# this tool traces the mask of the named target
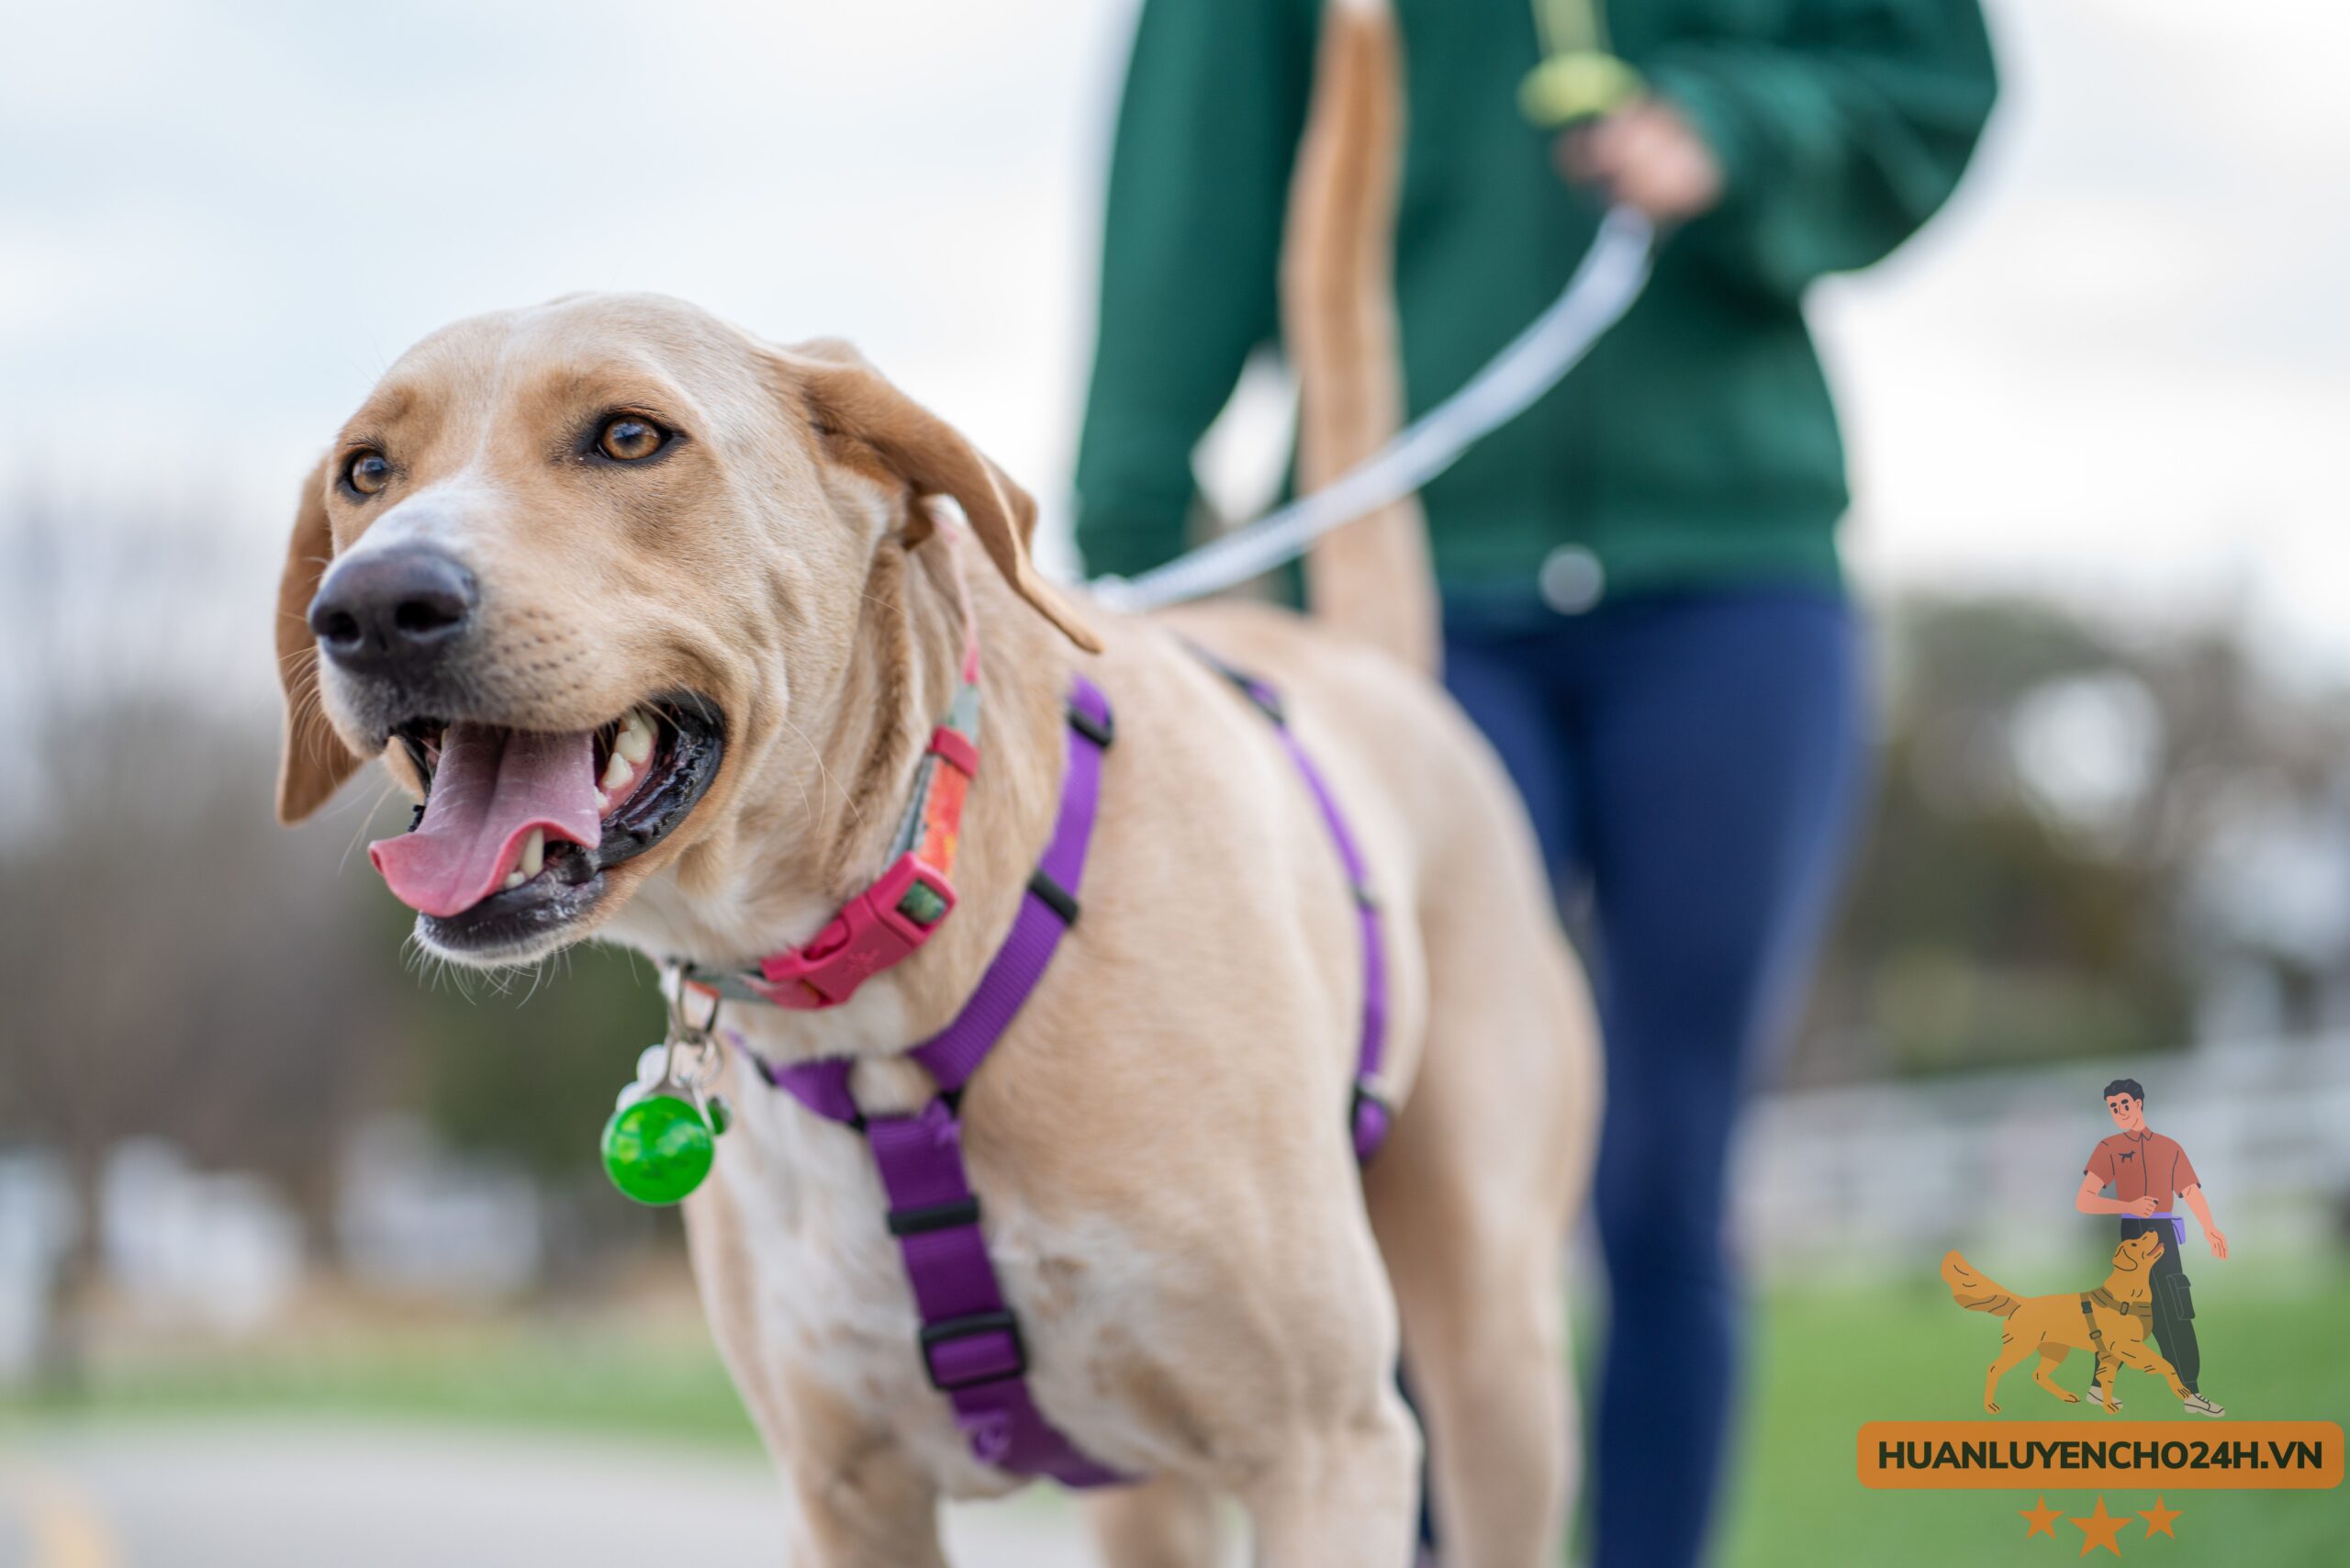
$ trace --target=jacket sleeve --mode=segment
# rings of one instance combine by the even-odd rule
[[[1278,267],[1287,190],[1309,98],[1316,11],[1312,0],[1147,0],[1138,23],[1112,153],[1094,360],[1076,469],[1078,543],[1090,570],[1131,575],[1163,562],[1181,549],[1194,493],[1192,451],[1230,395],[1251,352],[1278,337]]]
[[[1997,95],[1995,63],[1978,0],[1797,0],[1793,26],[1779,42],[1707,38],[1667,44],[1643,65],[1655,90],[1687,115],[1716,152],[1726,177],[1722,205],[1689,226],[1686,241],[1742,281],[1775,295],[1794,296],[1821,274],[1865,266],[1885,257],[1924,223],[1953,192],[1974,150]]]

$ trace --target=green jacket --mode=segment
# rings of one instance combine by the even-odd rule
[[[1606,17],[1612,44],[1707,138],[1726,174],[1723,203],[1667,241],[1645,296],[1558,389],[1462,457],[1425,492],[1437,566],[1449,592],[1528,588],[1553,551],[1575,544],[1596,554],[1608,591],[1759,579],[1839,580],[1834,529],[1848,503],[1842,442],[1800,303],[1813,278],[1879,261],[1922,224],[1955,187],[1995,98],[1994,63],[1976,0],[1615,0]],[[1290,171],[1306,110],[1318,17],[1316,0],[1146,0],[1112,156],[1097,351],[1077,469],[1079,542],[1091,571],[1136,575],[1183,548],[1194,499],[1192,454],[1253,351],[1278,339],[1276,271]],[[1458,387],[1553,298],[1594,238],[1598,207],[1554,172],[1550,138],[1520,116],[1516,90],[1540,57],[1529,0],[1394,0],[1404,39],[1408,128],[1395,264],[1408,404],[1415,416]]]

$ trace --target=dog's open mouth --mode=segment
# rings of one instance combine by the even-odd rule
[[[713,706],[695,695],[648,700],[596,730],[556,733],[420,717],[394,730],[428,786],[426,802],[408,834],[372,844],[369,857],[397,898],[420,913],[420,932],[431,946],[452,953],[506,954],[533,947],[585,913],[604,891],[603,872],[651,849],[686,820],[717,772],[725,732]]]

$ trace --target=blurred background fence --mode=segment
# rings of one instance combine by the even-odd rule
[[[1744,1135],[1739,1238],[1758,1249],[1767,1277],[1836,1278],[1866,1284],[1930,1280],[1942,1252],[1958,1247],[1996,1275],[2057,1270],[2109,1238],[2112,1221],[2075,1215],[2070,1204],[2093,1143],[2111,1129],[2096,1124],[2107,1074],[2081,1065],[1966,1075],[1931,1084],[1879,1082],[1775,1095],[1764,1103]],[[2324,1270],[2350,1237],[2350,1034],[2317,1039],[2208,1043],[2185,1058],[2152,1058],[2160,1098],[2149,1100],[2149,1120],[2187,1147],[2207,1182],[2232,1249],[2285,1271]],[[2189,1240],[2190,1267],[2201,1273],[2200,1238]]]

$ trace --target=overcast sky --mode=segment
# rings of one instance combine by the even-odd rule
[[[457,316],[583,288],[654,288],[689,297],[775,337],[841,333],[978,438],[1062,515],[1089,339],[1099,178],[1132,0],[932,0],[302,6],[161,0],[9,6],[0,99],[0,493],[106,502],[106,515],[232,517],[219,556],[252,590],[254,654],[296,480],[374,378],[413,339]],[[1814,306],[1851,431],[1860,499],[1849,540],[1865,584],[2029,585],[2154,613],[2232,602],[2293,655],[2350,673],[2350,509],[2339,455],[2350,423],[2350,112],[2337,78],[2350,50],[2350,8],[2282,0],[1998,0],[2008,95],[1971,183],[1940,225],[1885,269],[1821,289]]]

